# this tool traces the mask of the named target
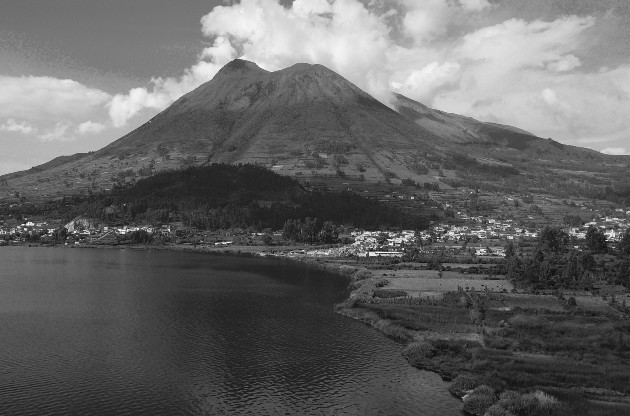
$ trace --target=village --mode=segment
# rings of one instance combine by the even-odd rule
[[[465,250],[476,256],[501,258],[505,256],[505,246],[510,242],[523,241],[535,241],[543,227],[519,227],[517,219],[499,219],[486,216],[470,216],[463,212],[456,212],[454,221],[433,222],[427,230],[364,230],[340,227],[339,238],[340,244],[324,248],[302,249],[290,252],[289,256],[301,255],[331,257],[402,257],[407,249],[417,247],[423,254],[441,250]],[[285,246],[291,244],[283,238],[281,231],[264,230],[260,232],[239,229],[214,231],[204,231],[175,222],[161,225],[109,225],[85,218],[78,218],[63,225],[59,220],[27,220],[21,221],[6,219],[0,221],[0,244],[54,243],[62,232],[65,245],[112,245],[147,242],[157,237],[164,243],[215,246]],[[619,241],[630,226],[630,211],[618,210],[615,216],[603,216],[578,226],[564,226],[563,231],[576,240],[583,240],[589,228],[593,227],[604,233],[608,242],[614,243]],[[151,236],[141,241],[130,239],[139,232],[145,236]]]

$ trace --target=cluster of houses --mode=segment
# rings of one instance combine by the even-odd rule
[[[154,234],[171,235],[171,225],[165,225],[161,227],[143,226],[127,226],[129,225],[115,227],[109,226],[97,226],[87,219],[76,219],[64,225],[66,231],[66,235],[71,242],[90,241],[94,241],[114,235],[124,235],[133,232],[142,230],[150,234]],[[4,236],[11,237],[10,240],[14,242],[21,242],[26,241],[29,236],[39,236],[41,239],[52,238],[55,232],[60,230],[60,225],[47,222],[40,222],[26,221],[23,223],[11,226],[0,226],[0,237]]]
[[[518,237],[538,238],[539,230],[534,230],[516,227],[512,219],[500,220],[490,219],[478,217],[468,217],[472,225],[459,225],[439,224],[425,231],[420,232],[418,236],[423,243],[440,242],[446,242],[471,241],[476,242],[480,240],[493,239],[512,240]]]
[[[52,235],[56,229],[53,226],[46,222],[41,222],[25,221],[25,222],[11,226],[4,226],[0,227],[0,236],[13,236],[19,241],[23,241],[27,235]]]
[[[567,230],[568,234],[579,239],[584,239],[589,228],[593,227],[602,231],[608,241],[617,242],[621,241],[627,229],[630,228],[630,223],[629,219],[606,216],[608,217],[602,217],[597,220],[586,223],[581,227],[572,227]]]
[[[402,257],[404,253],[405,248],[423,246],[423,250],[430,250],[432,246],[461,246],[463,242],[467,242],[469,250],[474,251],[477,256],[504,256],[505,252],[498,240],[505,242],[523,237],[537,238],[541,230],[520,228],[512,219],[499,220],[485,217],[466,216],[458,212],[459,218],[465,220],[465,224],[458,225],[442,223],[435,224],[428,230],[417,232],[412,230],[394,231],[353,231],[348,235],[354,242],[346,245],[327,249],[309,250],[301,250],[295,255],[322,256]],[[143,231],[151,235],[174,236],[183,229],[177,225],[149,226],[112,226],[98,225],[88,219],[78,218],[64,225],[70,242],[104,242],[108,239],[138,231]],[[589,228],[594,227],[600,229],[606,236],[607,240],[613,242],[620,241],[630,225],[630,214],[622,210],[615,216],[605,216],[587,223],[580,227],[566,227],[567,234],[583,240]],[[47,236],[52,237],[61,225],[48,222],[25,221],[11,226],[0,224],[0,240],[7,240],[9,235],[14,242],[25,241],[29,235]],[[207,241],[215,241],[215,246],[242,243],[244,239],[251,242],[262,237],[264,233],[255,233],[241,238],[212,238],[208,235],[199,235],[200,242]],[[495,240],[490,248],[489,240]],[[197,235],[197,230],[191,230]]]
[[[416,233],[412,230],[404,230],[399,232],[391,231],[351,231],[350,236],[354,241],[353,243],[339,247],[310,250],[301,250],[290,253],[294,256],[325,257],[344,257],[348,256],[371,257],[402,257],[404,254],[404,248],[415,245],[416,239]]]

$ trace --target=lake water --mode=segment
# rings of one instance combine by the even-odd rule
[[[347,282],[340,277],[300,265],[277,260],[215,256],[192,253],[135,250],[6,247],[0,248],[0,415],[420,415],[460,415],[461,403],[447,393],[446,384],[435,374],[411,368],[401,356],[402,346],[363,324],[332,313],[333,304],[345,298]]]

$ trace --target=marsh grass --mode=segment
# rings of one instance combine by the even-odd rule
[[[453,308],[441,306],[423,305],[374,304],[370,303],[366,304],[357,304],[362,308],[372,311],[384,318],[393,321],[406,328],[413,330],[429,330],[443,328],[445,324],[450,326],[457,325],[459,330],[463,332],[474,332],[477,330],[476,326],[471,325],[470,315],[468,310],[463,308]]]
[[[403,302],[410,298],[390,297],[378,287],[373,277],[356,282],[360,285],[352,305],[347,308],[346,314],[369,323],[390,336],[402,340],[412,340],[402,353],[411,365],[439,373],[445,379],[455,379],[449,391],[460,397],[473,390],[463,403],[468,414],[510,416],[530,415],[535,416],[558,415],[565,416],[630,414],[628,406],[594,402],[587,397],[615,400],[616,396],[630,395],[630,322],[626,319],[590,311],[535,309],[485,309],[481,326],[471,324],[471,297],[461,292],[446,292],[442,298]],[[493,308],[502,299],[495,299],[496,295],[482,293],[476,297],[488,296],[478,303],[486,308]],[[479,390],[481,385],[492,389],[492,395],[484,389]],[[384,297],[374,298],[375,292]]]
[[[495,390],[488,386],[482,385],[473,390],[471,393],[466,395],[463,399],[464,404],[463,409],[466,413],[477,416],[483,416],[486,412],[496,401],[496,396],[494,391]]]

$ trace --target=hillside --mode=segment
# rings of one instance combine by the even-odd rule
[[[396,111],[384,105],[336,73],[320,65],[299,64],[274,72],[265,71],[253,63],[237,59],[228,64],[210,81],[184,96],[142,126],[109,145],[95,152],[60,158],[30,170],[0,177],[0,199],[7,200],[18,198],[34,200],[105,191],[167,169],[175,169],[214,163],[253,163],[271,168],[278,173],[327,188],[344,189],[352,183],[378,188],[383,183],[400,184],[404,178],[417,183],[439,184],[441,189],[463,186],[527,191],[546,189],[571,194],[604,195],[611,194],[624,196],[630,157],[614,157],[540,138],[514,127],[482,122],[466,117],[432,109],[398,94]]]
[[[158,224],[176,221],[203,229],[213,229],[252,228],[260,231],[265,228],[281,229],[286,221],[310,218],[318,218],[320,227],[323,221],[333,221],[337,224],[374,228],[383,225],[402,226],[408,228],[425,228],[428,224],[427,216],[418,211],[412,212],[390,207],[349,192],[318,192],[304,188],[295,180],[255,165],[210,164],[206,166],[161,172],[103,195],[94,195],[76,198],[69,204],[51,207],[67,221],[80,216],[102,220],[110,223],[127,222]]]

